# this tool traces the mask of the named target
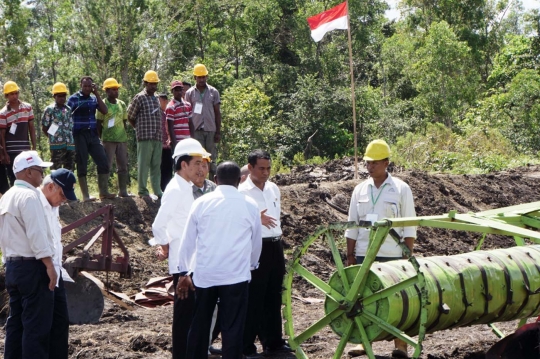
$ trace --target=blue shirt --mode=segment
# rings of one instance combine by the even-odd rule
[[[96,97],[91,95],[86,97],[79,91],[69,97],[67,104],[72,110],[73,128],[73,132],[74,134],[83,129],[89,129],[97,134],[97,127],[95,115],[98,104]]]

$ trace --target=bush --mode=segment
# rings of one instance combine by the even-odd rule
[[[404,167],[431,171],[464,174],[486,173],[525,165],[537,161],[530,157],[518,154],[514,149],[511,143],[497,129],[467,125],[454,132],[441,124],[429,124],[424,134],[416,134],[410,133],[400,138],[392,149],[393,153],[393,160],[396,164]]]

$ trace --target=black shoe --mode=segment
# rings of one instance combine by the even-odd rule
[[[214,355],[222,355],[222,350],[221,348],[217,348],[212,345],[210,345],[209,348],[209,352]]]
[[[277,354],[290,353],[295,351],[288,345],[286,344],[282,344],[284,345],[274,348],[265,348],[264,353],[266,355],[275,355]]]

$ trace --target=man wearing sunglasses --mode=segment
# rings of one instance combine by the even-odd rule
[[[23,358],[42,359],[49,358],[49,343],[53,322],[54,292],[58,277],[54,264],[55,248],[37,188],[42,184],[44,168],[51,167],[52,162],[43,162],[36,151],[23,151],[13,160],[13,169],[16,179],[13,187],[8,190],[0,200],[0,246],[5,266],[5,282],[7,291],[10,297],[9,303],[10,311],[6,326],[4,353],[4,359],[19,359]]]
[[[73,136],[73,121],[71,117],[71,108],[66,105],[68,91],[65,84],[58,82],[53,85],[52,91],[54,102],[45,108],[42,119],[42,130],[44,135],[48,135],[49,143],[51,154],[52,169],[65,168],[71,171],[74,169],[75,147]]]

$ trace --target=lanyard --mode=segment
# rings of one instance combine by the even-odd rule
[[[379,193],[376,199],[374,199],[373,194],[373,184],[371,187],[371,198],[373,205],[374,208],[379,199],[381,194],[382,194],[384,188],[387,184],[386,182],[381,188]]]
[[[205,90],[201,92],[199,92],[201,102],[203,102],[203,98],[205,93],[207,89],[205,87]]]

